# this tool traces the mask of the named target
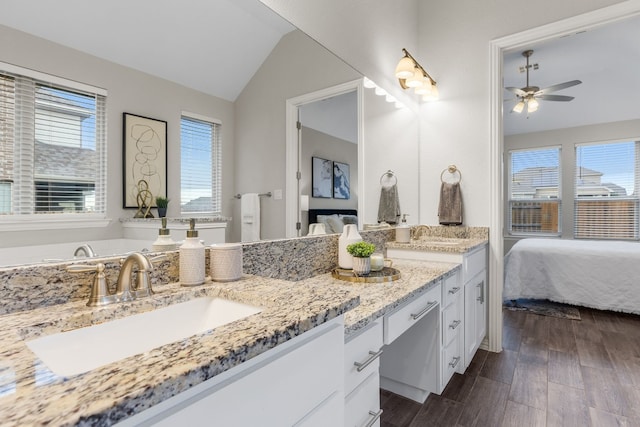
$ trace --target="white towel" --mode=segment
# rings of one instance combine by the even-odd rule
[[[256,193],[247,193],[242,195],[241,200],[241,242],[248,242],[260,240],[260,204],[259,195]]]

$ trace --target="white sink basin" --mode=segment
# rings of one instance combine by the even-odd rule
[[[211,297],[201,297],[192,300],[92,326],[45,336],[26,342],[27,346],[34,352],[51,371],[60,376],[70,376],[86,372],[104,365],[169,344],[260,312],[260,308],[224,299]]]

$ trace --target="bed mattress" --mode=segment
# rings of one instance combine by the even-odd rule
[[[595,308],[640,314],[640,243],[630,242],[531,238],[518,241],[505,257],[505,276],[503,298],[507,300],[522,298],[542,299]]]

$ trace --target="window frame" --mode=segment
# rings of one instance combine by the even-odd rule
[[[626,241],[640,241],[640,199],[638,196],[638,186],[640,183],[640,138],[629,138],[627,139],[621,139],[574,143],[573,182],[572,194],[573,200],[573,211],[572,238],[575,239]],[[577,173],[578,167],[583,167],[578,164],[578,149],[581,147],[592,147],[603,146],[611,144],[621,144],[623,143],[632,143],[635,145],[634,150],[634,158],[633,162],[634,168],[633,175],[634,189],[633,194],[624,196],[604,197],[579,197],[578,192]],[[591,203],[607,203],[632,202],[634,211],[632,215],[634,219],[632,226],[633,237],[606,237],[603,232],[597,233],[598,229],[589,233],[589,229],[580,236],[578,218],[580,205],[586,206]],[[599,221],[609,221],[613,218],[607,218]],[[589,211],[584,214],[591,214]]]
[[[506,150],[507,158],[506,160],[507,168],[506,180],[507,178],[505,212],[505,235],[509,237],[558,237],[562,235],[563,226],[562,221],[563,198],[562,183],[562,172],[563,168],[562,161],[562,145],[550,145],[548,146],[521,147]],[[519,152],[551,150],[552,149],[557,149],[558,155],[558,183],[557,188],[558,196],[555,198],[546,198],[538,197],[515,199],[512,197],[513,191],[513,182],[512,157],[513,153]],[[513,202],[525,202],[537,204],[548,203],[552,203],[556,205],[557,232],[518,231],[513,229]]]
[[[180,179],[180,213],[181,217],[191,217],[199,215],[207,215],[222,216],[222,121],[217,119],[200,114],[182,110],[180,118]],[[211,194],[212,200],[211,204],[214,209],[208,211],[183,211],[182,206],[182,169],[183,165],[182,160],[182,124],[184,119],[201,122],[212,125],[213,129],[211,144],[212,169],[211,170]],[[215,209],[216,205],[219,209]]]
[[[107,163],[107,151],[108,147],[106,126],[107,116],[107,93],[105,89],[56,76],[6,63],[0,61],[0,69],[2,73],[32,80],[35,85],[40,84],[67,91],[82,93],[96,97],[96,115],[101,114],[100,124],[96,123],[96,153],[98,157],[98,171],[95,183],[96,199],[100,190],[103,206],[103,212],[63,212],[52,214],[33,213],[19,214],[8,214],[0,215],[0,231],[35,230],[106,227],[111,221],[107,218],[107,181],[106,177]],[[34,177],[32,185],[37,183]],[[11,188],[11,193],[15,192],[15,188]]]

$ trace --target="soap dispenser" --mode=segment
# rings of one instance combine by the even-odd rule
[[[396,237],[395,241],[398,243],[410,243],[410,226],[407,224],[406,219],[407,214],[403,214],[401,224],[396,227]]]
[[[167,220],[165,216],[161,220],[161,227],[157,238],[155,242],[153,243],[152,248],[153,251],[167,251],[176,249],[176,243],[172,239],[170,235],[170,231],[167,227]]]
[[[195,228],[195,219],[190,219],[190,225],[187,231],[184,243],[180,246],[179,253],[179,279],[182,286],[193,286],[203,284],[205,280],[205,248],[198,238],[198,232]]]

